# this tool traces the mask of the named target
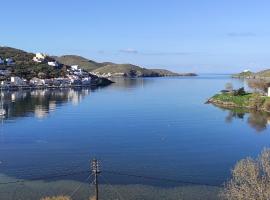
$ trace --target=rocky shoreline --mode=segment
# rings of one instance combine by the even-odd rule
[[[207,104],[212,104],[218,107],[228,109],[236,109],[238,108],[247,110],[251,111],[255,111],[264,112],[270,113],[270,105],[269,107],[270,98],[262,96],[260,97],[250,93],[251,97],[247,99],[243,99],[243,103],[241,104],[234,103],[233,100],[224,100],[218,99],[218,95],[216,95],[212,97],[205,102]],[[253,97],[251,96],[254,95]]]

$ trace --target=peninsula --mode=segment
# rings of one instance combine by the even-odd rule
[[[257,93],[251,93],[245,92],[244,88],[240,88],[240,89],[230,91],[224,90],[219,93],[208,99],[206,103],[210,103],[219,107],[224,108],[230,109],[239,108],[250,110],[261,111],[266,112],[270,112],[270,97]]]
[[[66,55],[58,57],[54,57],[58,62],[63,64],[66,65],[79,65],[85,70],[91,73],[100,77],[127,77],[131,78],[142,77],[155,77],[176,76],[197,76],[197,74],[193,73],[177,73],[164,69],[150,69],[131,64],[118,64],[110,62],[105,62],[99,63],[80,56],[72,55]]]
[[[43,53],[30,53],[22,50],[9,47],[0,47],[0,80],[2,89],[19,88],[31,88],[54,87],[71,87],[104,86],[114,83],[108,78],[113,77],[126,77],[130,78],[143,77],[153,77],[176,76],[197,76],[193,73],[175,73],[168,70],[160,69],[148,69],[130,64],[117,64],[108,62],[99,63],[80,56],[73,55],[55,56],[50,56]]]

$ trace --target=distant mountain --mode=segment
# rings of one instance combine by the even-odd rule
[[[194,76],[197,74],[191,73],[180,73],[182,74],[172,72],[168,70],[162,69],[148,69],[140,67],[135,65],[129,64],[117,64],[109,62],[105,62],[99,63],[80,56],[72,55],[66,55],[58,57],[54,57],[58,62],[63,64],[66,65],[78,65],[82,68],[88,71],[100,76],[113,77],[117,76],[118,77],[124,76],[125,77],[152,77],[173,76]]]
[[[197,76],[197,74],[193,73],[177,73],[164,69],[150,69],[153,71],[158,73],[163,76]]]
[[[107,62],[101,63],[99,63],[80,56],[74,55],[65,55],[58,57],[54,57],[59,63],[63,63],[62,64],[71,66],[72,65],[78,65],[85,70],[90,71],[92,71],[98,68],[105,66],[109,64],[114,64],[112,63]]]
[[[231,76],[234,78],[251,78],[256,74],[250,71],[245,71],[240,73],[234,74]]]
[[[58,66],[52,66],[47,63],[50,62],[54,62],[61,59],[57,58],[59,57],[46,56],[45,61],[40,63],[32,61],[35,54],[24,51],[19,49],[8,47],[0,47],[0,58],[3,60],[7,59],[11,59],[15,62],[11,65],[6,64],[8,63],[0,63],[0,70],[10,71],[9,75],[5,76],[0,74],[0,80],[6,80],[10,78],[10,76],[18,76],[25,79],[29,80],[35,77],[49,78],[53,78],[64,77],[68,74],[68,70],[72,64],[72,60],[73,62],[82,61],[77,63],[83,66],[86,66],[85,62],[90,65],[87,67],[95,66],[99,67],[110,63],[97,63],[93,61],[90,61],[78,56],[69,56],[64,59],[63,58],[64,62],[69,57],[65,63],[58,62]],[[111,81],[105,78],[101,78],[88,72],[88,76],[92,77],[92,82],[99,86],[103,86],[112,83]]]
[[[148,69],[140,67],[135,65],[129,64],[111,64],[103,67],[101,67],[93,71],[92,72],[97,75],[101,76],[110,77],[155,77],[174,76],[196,76],[196,74],[190,73],[185,73],[181,74],[172,72],[168,70],[160,69]]]
[[[266,78],[270,78],[270,69],[266,69],[268,70],[264,70],[256,73],[255,76],[255,77]]]
[[[243,72],[236,74],[232,75],[233,78],[239,78],[254,79],[269,79],[270,77],[270,69],[265,69],[267,70],[260,71],[256,73],[249,71]]]

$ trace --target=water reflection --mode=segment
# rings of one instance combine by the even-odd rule
[[[232,110],[227,110],[229,111],[228,114],[225,119],[226,122],[230,123],[234,120],[232,119],[238,119],[245,120],[245,116],[247,116],[247,120],[246,121],[249,125],[250,127],[254,129],[258,132],[261,132],[267,129],[269,124],[270,124],[270,114],[265,112],[250,111],[242,109],[230,109]]]
[[[155,80],[152,78],[111,78],[111,79],[114,83],[109,86],[110,88],[119,89],[139,88],[143,88],[147,85],[151,83],[154,83]]]
[[[41,119],[47,117],[49,113],[54,111],[57,107],[63,104],[71,101],[73,105],[77,105],[84,97],[90,94],[90,89],[71,89],[65,88],[67,89],[54,89],[34,90],[30,90],[8,91],[2,92],[4,108],[6,111],[5,119],[11,119],[19,117],[23,117],[33,115],[37,118]]]

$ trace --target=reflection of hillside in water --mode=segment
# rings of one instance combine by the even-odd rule
[[[83,97],[89,95],[90,91],[89,89],[70,89],[56,89],[34,90],[8,91],[2,92],[4,103],[4,108],[7,113],[5,117],[6,119],[10,119],[18,117],[24,117],[29,115],[34,114],[35,117],[39,118],[43,118],[47,116],[49,112],[51,112],[55,110],[57,106],[61,106],[63,104],[68,102],[72,102],[72,104],[77,105],[81,101]]]
[[[251,128],[255,129],[257,132],[261,132],[267,129],[269,124],[270,124],[270,114],[265,112],[247,111],[240,109],[232,109],[234,110],[229,110],[229,112],[226,118],[226,122],[232,123],[233,119],[244,119],[247,114],[247,122]]]
[[[110,88],[119,89],[139,88],[140,87],[142,88],[150,83],[154,83],[154,79],[152,78],[126,78],[120,77],[118,78],[110,78],[114,83],[109,86]]]

